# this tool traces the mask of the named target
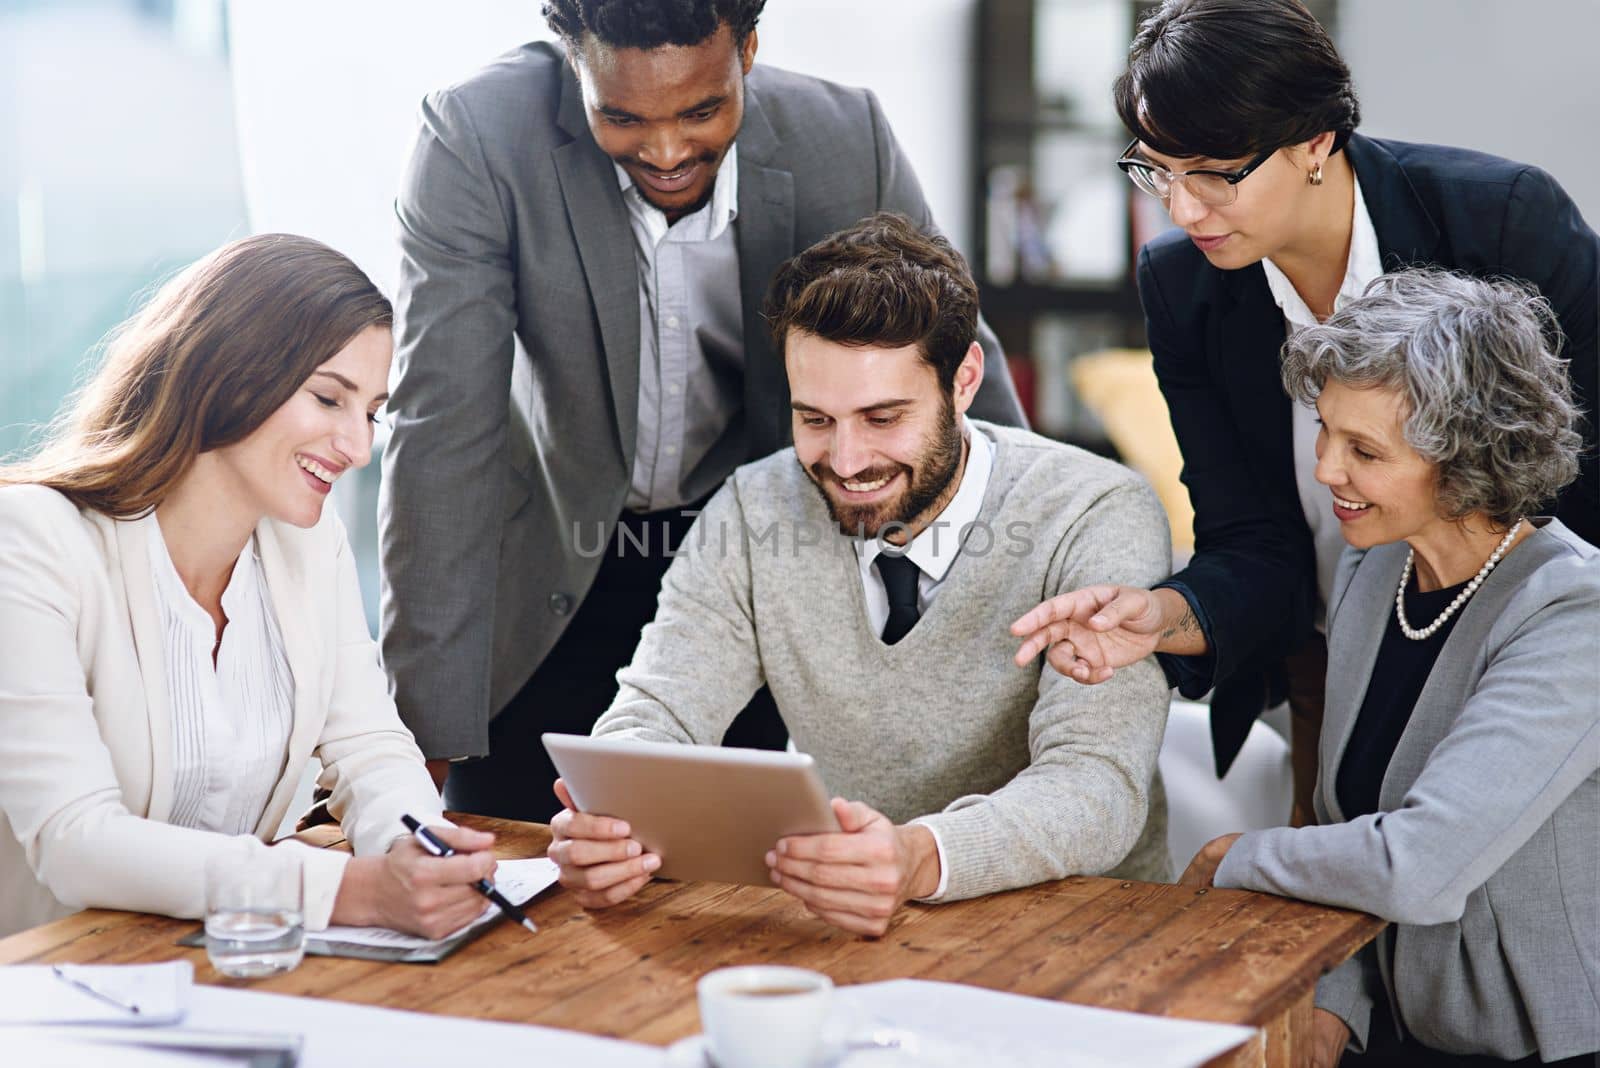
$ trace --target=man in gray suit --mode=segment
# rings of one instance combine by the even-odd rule
[[[788,383],[760,320],[761,300],[776,266],[801,249],[877,210],[896,210],[933,229],[920,189],[872,94],[753,64],[762,0],[548,0],[543,11],[565,46],[527,45],[424,101],[421,132],[397,202],[403,256],[397,328],[399,378],[390,402],[396,426],[385,456],[381,502],[383,651],[400,709],[455,808],[539,820],[557,811],[541,731],[586,732],[616,694],[615,671],[629,662],[671,553],[702,503],[735,467],[789,443]],[[725,737],[730,744],[782,745],[783,735],[769,698],[759,697]],[[1022,422],[1014,391],[1005,374],[987,376],[972,413],[1003,424]],[[979,333],[991,368],[1005,365],[988,328]]]

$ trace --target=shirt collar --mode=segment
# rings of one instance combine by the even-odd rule
[[[985,435],[962,418],[968,444],[968,455],[958,488],[946,506],[923,531],[913,538],[905,553],[923,572],[936,582],[943,580],[961,550],[960,532],[979,517],[992,470],[993,450]],[[882,550],[882,543],[874,537],[855,540],[858,557],[863,571],[870,566]]]
[[[1354,198],[1350,247],[1345,275],[1335,299],[1334,310],[1339,310],[1350,301],[1362,295],[1369,284],[1383,273],[1381,255],[1375,230],[1365,203],[1360,184],[1352,169]],[[1262,264],[1272,296],[1286,318],[1295,326],[1314,325],[1317,321],[1287,276],[1269,259],[1263,259]]]
[[[709,241],[719,239],[737,217],[738,163],[738,144],[736,140],[725,154],[715,179],[710,201],[699,210],[678,220],[675,224],[668,224],[665,214],[645,199],[628,173],[617,164],[613,164],[628,212],[645,225],[653,244],[659,244],[669,233],[678,241]]]
[[[151,564],[162,599],[178,613],[185,625],[210,637],[215,634],[215,624],[209,613],[191,595],[177,572],[154,512],[139,521],[149,524],[148,544]],[[245,617],[258,589],[256,577],[257,558],[255,536],[251,538],[235,563],[228,583],[221,596],[221,605],[230,625]]]

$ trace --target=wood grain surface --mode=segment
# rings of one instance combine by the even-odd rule
[[[91,910],[0,940],[0,963],[191,961],[201,982],[451,1015],[545,1025],[663,1045],[699,1030],[694,984],[707,970],[728,965],[771,962],[816,969],[843,985],[897,978],[937,979],[1094,1006],[1257,1027],[1263,1034],[1218,1064],[1293,1065],[1308,1024],[1315,981],[1377,935],[1384,924],[1371,916],[1247,892],[1077,877],[960,903],[907,906],[884,938],[866,940],[826,926],[778,890],[704,883],[653,883],[627,904],[588,913],[557,887],[527,909],[540,928],[537,936],[505,923],[437,965],[405,965],[312,956],[287,975],[248,984],[220,977],[202,952],[174,944],[196,924],[136,913]],[[550,836],[544,826],[453,814],[452,820],[497,833],[497,853],[506,858],[544,855]],[[300,836],[314,844],[342,849],[337,829],[323,827]]]

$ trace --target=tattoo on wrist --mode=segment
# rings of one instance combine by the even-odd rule
[[[1161,636],[1162,640],[1169,640],[1181,634],[1186,637],[1193,637],[1200,636],[1202,632],[1191,607],[1186,605],[1185,610],[1180,618],[1170,626],[1164,630]]]

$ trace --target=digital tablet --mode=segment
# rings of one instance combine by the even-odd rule
[[[765,854],[787,835],[839,831],[827,794],[810,756],[793,753],[545,733],[541,739],[579,810],[628,821],[634,839],[663,860],[658,877],[771,886]]]

